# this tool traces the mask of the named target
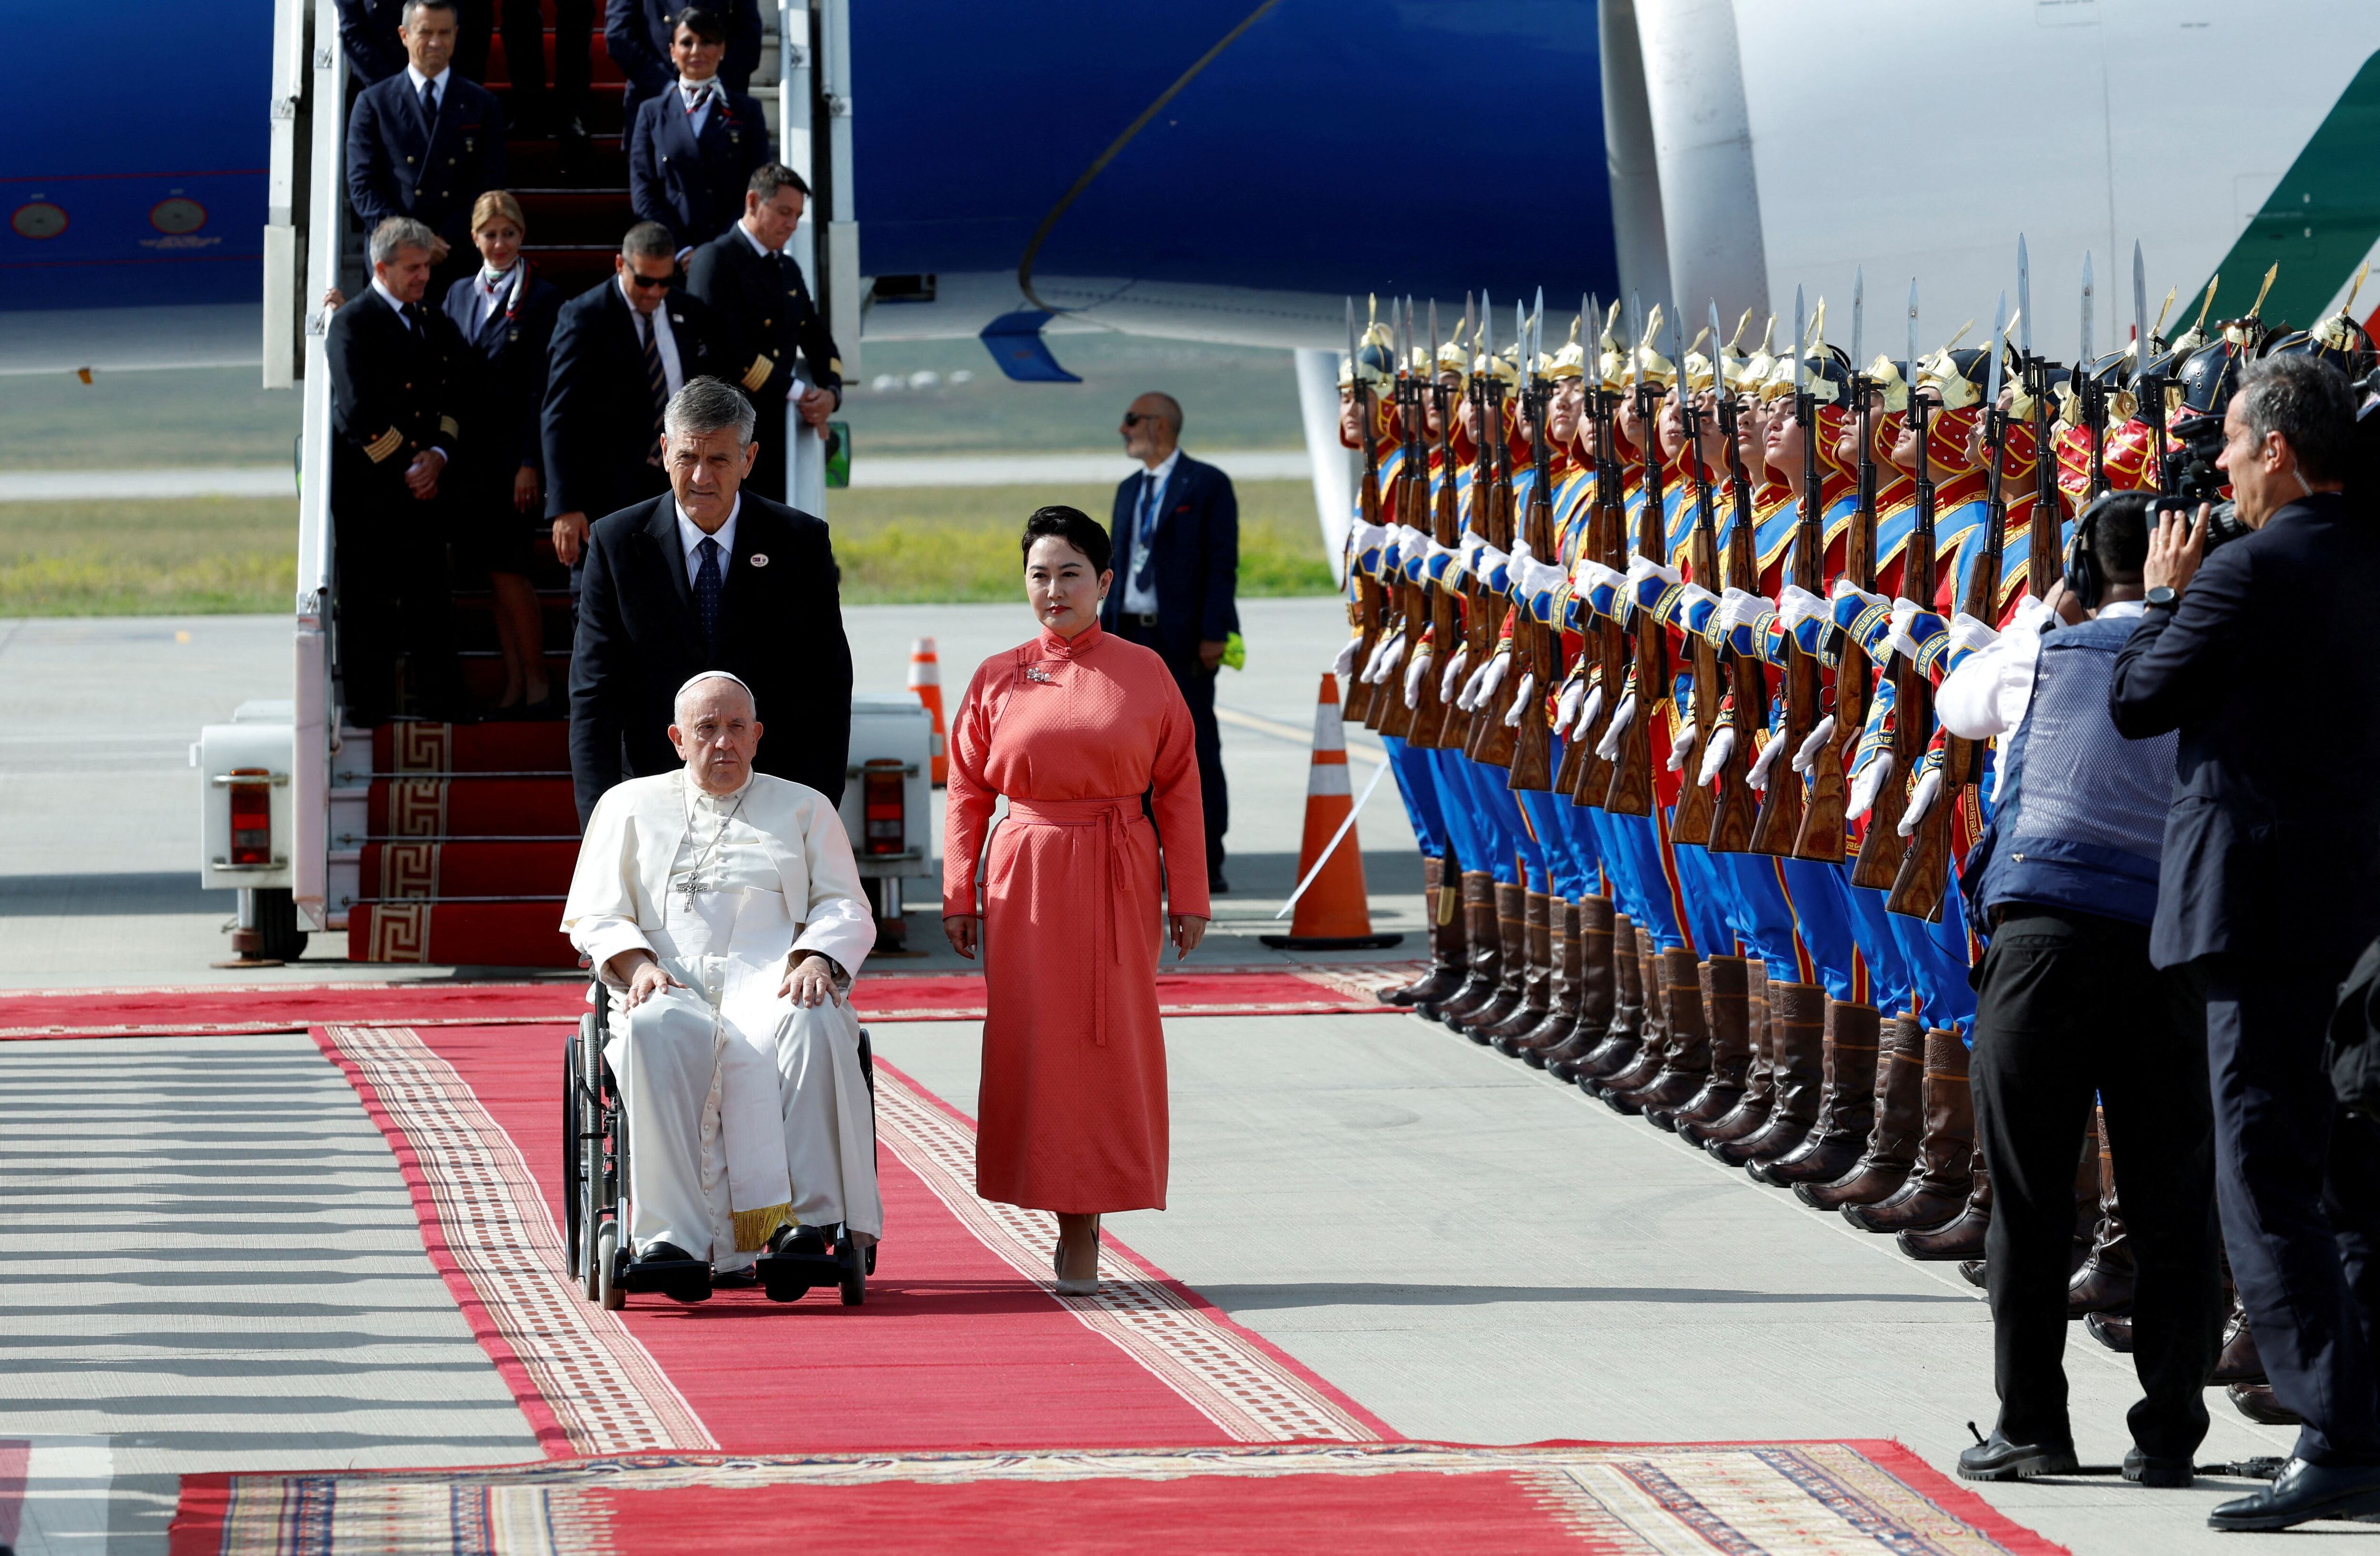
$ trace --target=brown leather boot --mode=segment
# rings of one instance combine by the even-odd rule
[[[2134,1295],[2136,1268],[2119,1199],[2109,1154],[2103,1143],[2087,1139],[2084,1146],[2097,1180],[2096,1210],[2098,1213],[2088,1255],[2070,1279],[2069,1289],[2069,1318],[2081,1319],[2093,1312],[2130,1314]],[[2217,1378],[2218,1381],[2240,1380]]]
[[[1512,1058],[1518,1054],[1506,1045],[1532,1032],[1545,1021],[1551,1008],[1553,964],[1550,929],[1553,901],[1548,893],[1524,893],[1524,942],[1526,963],[1521,1004],[1504,1021],[1474,1035]]]
[[[1900,1192],[1876,1205],[1845,1205],[1842,1213],[1852,1224],[1869,1232],[1888,1233],[1943,1226],[1959,1214],[1971,1190],[1973,1120],[1968,1073],[1968,1051],[1954,1030],[1931,1029],[1925,1038],[1925,1124],[1914,1168]]]
[[[1581,1085],[1599,1097],[1611,1090],[1633,1090],[1649,1083],[1659,1072],[1670,1040],[1669,1003],[1659,967],[1659,954],[1649,932],[1639,927],[1634,973],[1644,1008],[1639,1043],[1633,1052],[1619,1056],[1612,1070],[1593,1078],[1582,1072]]]
[[[1875,1122],[1875,1083],[1878,1054],[1878,1014],[1871,1005],[1828,1001],[1824,1042],[1824,1085],[1814,1126],[1799,1147],[1780,1158],[1749,1163],[1748,1172],[1757,1181],[1780,1185],[1832,1183],[1850,1172],[1861,1156]]]
[[[1421,1015],[1450,1025],[1486,1007],[1501,987],[1500,941],[1496,932],[1492,875],[1488,871],[1463,870],[1460,878],[1462,915],[1463,918],[1467,965],[1465,980],[1456,992],[1441,1003],[1425,1003],[1415,1007]]]
[[[1446,857],[1427,855],[1423,857],[1424,890],[1431,959],[1430,967],[1415,982],[1378,993],[1382,1003],[1402,1007],[1440,1003],[1454,994],[1465,981],[1463,926],[1456,887],[1447,881]]]
[[[2223,1344],[2210,1384],[2220,1385],[2265,1383],[2267,1375],[2247,1321],[2244,1307],[2235,1291],[2232,1295],[2231,1305],[2222,1331]]]
[[[1613,954],[1615,915],[1610,898],[1592,894],[1575,905],[1572,949],[1577,969],[1574,984],[1577,1008],[1571,1035],[1542,1052],[1538,1061],[1554,1077],[1566,1083],[1575,1080],[1575,1065],[1612,1036],[1618,1003],[1617,967]]]
[[[1703,1086],[1686,1102],[1674,1110],[1647,1107],[1645,1117],[1658,1127],[1676,1131],[1685,1124],[1713,1123],[1729,1112],[1744,1095],[1752,1053],[1748,1021],[1747,966],[1744,957],[1714,955],[1702,965],[1703,999],[1710,1033],[1710,1070]]]
[[[1847,1205],[1880,1203],[1902,1187],[1913,1165],[1923,1123],[1923,1084],[1925,1065],[1925,1030],[1917,1019],[1905,1014],[1895,1018],[1879,1061],[1874,1092],[1874,1124],[1861,1157],[1848,1173],[1833,1183],[1802,1183],[1793,1190],[1802,1202],[1822,1210],[1839,1210]]]
[[[1919,1260],[1963,1260],[1982,1258],[1990,1220],[1991,1199],[1990,1177],[1980,1149],[1974,1149],[1970,1157],[1971,1186],[1967,1199],[1956,1217],[1945,1224],[1929,1230],[1905,1229],[1895,1239],[1901,1252]]]
[[[1500,1048],[1535,1067],[1543,1068],[1548,1053],[1567,1040],[1576,1032],[1579,1015],[1583,957],[1579,941],[1580,908],[1576,904],[1555,897],[1548,904],[1550,954],[1549,999],[1546,1016],[1531,1030]]]
[[[1494,930],[1499,944],[1500,979],[1493,998],[1468,1016],[1448,1018],[1447,1026],[1477,1042],[1486,1043],[1485,1032],[1509,1017],[1521,1004],[1526,989],[1528,967],[1524,889],[1521,884],[1496,882],[1492,893]]]
[[[1675,1108],[1698,1093],[1708,1078],[1711,1064],[1710,1032],[1705,1007],[1701,966],[1692,950],[1682,948],[1663,952],[1659,962],[1671,1035],[1662,1066],[1644,1087],[1630,1092],[1608,1091],[1606,1103],[1622,1113],[1637,1113],[1649,1107]]]
[[[1825,995],[1815,985],[1770,982],[1768,991],[1773,1099],[1766,1118],[1756,1130],[1733,1140],[1711,1140],[1706,1147],[1711,1155],[1733,1167],[1779,1159],[1802,1143],[1816,1119],[1821,1088]]]

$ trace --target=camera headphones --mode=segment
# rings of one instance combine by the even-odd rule
[[[2107,589],[2106,577],[2096,553],[2095,529],[2098,517],[2124,494],[2110,491],[2093,500],[2078,517],[2064,565],[2065,583],[2085,612],[2098,609]]]

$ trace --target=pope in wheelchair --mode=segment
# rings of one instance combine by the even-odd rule
[[[846,993],[874,941],[874,923],[837,808],[814,789],[751,768],[762,728],[750,689],[732,674],[706,672],[679,689],[670,737],[686,764],[677,772],[628,780],[609,790],[591,812],[566,900],[562,929],[595,967],[609,1007],[596,1029],[626,1124],[624,1227],[603,1238],[625,1234],[634,1256],[618,1259],[616,1287],[699,1302],[717,1286],[764,1284],[776,1298],[838,1277],[823,1255],[832,1240],[848,1302],[883,1226],[863,1035]]]

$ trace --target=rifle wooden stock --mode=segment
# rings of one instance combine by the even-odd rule
[[[1665,626],[1643,609],[1633,609],[1632,627],[1633,651],[1628,685],[1637,698],[1635,712],[1619,743],[1604,808],[1615,814],[1650,815],[1653,808],[1650,722],[1670,694],[1668,649]],[[1667,517],[1658,452],[1657,398],[1637,386],[1640,419],[1648,431],[1649,450],[1645,456],[1643,495],[1640,504],[1634,551],[1658,561],[1665,558]]]
[[[1372,704],[1372,687],[1361,678],[1378,642],[1385,604],[1378,580],[1359,574],[1356,580],[1356,599],[1350,608],[1350,621],[1359,636],[1354,672],[1350,676],[1342,702],[1342,716],[1370,724],[1366,716]],[[1376,450],[1371,444],[1369,399],[1359,384],[1356,391],[1366,444],[1365,468],[1359,490],[1359,522],[1366,527],[1379,525],[1381,505]],[[1360,566],[1360,553],[1350,558],[1350,567]]]
[[[1417,648],[1422,626],[1427,618],[1427,606],[1420,589],[1405,581],[1401,571],[1399,577],[1386,586],[1390,603],[1390,628],[1405,635],[1405,661],[1387,674],[1374,688],[1373,703],[1378,715],[1375,726],[1383,736],[1409,737],[1415,711],[1403,696],[1403,670]],[[1392,513],[1400,524],[1406,524],[1424,498],[1416,492],[1413,473],[1413,461],[1409,455],[1400,465]]]
[[[1681,767],[1682,786],[1672,820],[1671,836],[1676,843],[1709,845],[1718,804],[1715,785],[1698,782],[1700,771],[1718,728],[1722,693],[1718,652],[1705,631],[1689,631],[1686,645],[1692,667],[1689,713],[1697,736]],[[1719,578],[1715,522],[1707,470],[1699,454],[1700,419],[1689,397],[1684,425],[1686,445],[1693,453],[1695,517],[1690,541],[1689,558],[1695,583],[1706,590]]]
[[[2035,502],[2029,515],[2027,590],[2034,599],[2045,597],[2054,578],[2063,576],[2060,551],[2062,510],[2052,446],[2048,400],[2045,380],[2035,399],[2033,422],[2035,432]]]
[[[1875,668],[1864,650],[1845,636],[1840,642],[1835,676],[1835,735],[1814,753],[1812,768],[1803,782],[1804,816],[1794,851],[1796,857],[1841,864],[1847,852],[1848,769],[1865,724]],[[1874,591],[1876,577],[1877,472],[1875,461],[1870,380],[1856,375],[1852,385],[1858,447],[1854,512],[1846,538],[1844,577],[1864,590]]]
[[[1733,745],[1720,771],[1709,846],[1716,853],[1749,853],[1765,799],[1750,784],[1750,768],[1759,748],[1758,737],[1766,729],[1768,702],[1765,669],[1760,659],[1727,649]],[[1731,526],[1725,555],[1725,582],[1729,587],[1757,594],[1759,579],[1748,480],[1736,446],[1732,399],[1721,397],[1721,425],[1731,478]],[[1770,784],[1776,785],[1775,770],[1772,765]]]
[[[1512,678],[1526,673],[1531,678],[1530,701],[1520,709],[1508,786],[1516,791],[1547,792],[1553,788],[1550,731],[1543,707],[1560,663],[1555,628],[1538,623],[1527,611],[1515,607],[1519,614],[1514,626]],[[1524,532],[1533,555],[1542,561],[1555,554],[1548,467],[1540,461],[1531,492]],[[1508,707],[1518,698],[1517,685]]]
[[[1426,584],[1429,599],[1427,617],[1435,659],[1422,688],[1409,742],[1428,748],[1461,748],[1466,728],[1456,721],[1461,715],[1440,691],[1446,670],[1451,665],[1462,640],[1462,614],[1456,592],[1433,581]],[[1451,548],[1458,540],[1454,472],[1450,450],[1441,436],[1441,479],[1431,501],[1431,531],[1438,545]],[[1439,415],[1442,427],[1449,412],[1442,407]]]
[[[1784,699],[1784,716],[1776,737],[1787,744],[1769,763],[1767,782],[1749,840],[1750,851],[1780,857],[1797,854],[1806,808],[1805,782],[1791,761],[1822,715],[1823,682],[1819,663],[1789,632],[1782,646],[1785,662],[1780,680]],[[1797,508],[1791,583],[1814,595],[1823,590],[1824,536],[1821,473],[1815,397],[1797,390],[1794,410],[1803,435],[1803,470]],[[1749,506],[1741,490],[1748,479],[1730,436],[1730,458],[1739,492],[1739,512]]]
[[[1572,747],[1583,753],[1574,780],[1568,789],[1575,805],[1601,808],[1611,788],[1613,762],[1597,754],[1621,697],[1629,656],[1625,633],[1612,618],[1589,610],[1582,657],[1593,656],[1592,688],[1600,690],[1600,705],[1586,731],[1571,735]],[[1598,386],[1588,391],[1588,404],[1596,433],[1596,491],[1585,547],[1585,553],[1609,567],[1625,565],[1625,517],[1621,474],[1611,432],[1611,401]]]
[[[1917,767],[1926,749],[1930,726],[1930,684],[1906,653],[1892,651],[1887,667],[1894,681],[1892,768],[1878,790],[1852,873],[1854,886],[1888,891],[1896,882],[1907,845],[1898,832]],[[1935,592],[1935,500],[1926,451],[1928,432],[1926,406],[1912,384],[1909,413],[1913,421],[1917,452],[1914,524],[1904,552],[1904,597],[1927,607]]]
[[[1483,394],[1483,467],[1490,473],[1484,493],[1475,480],[1475,514],[1484,497],[1488,504],[1485,533],[1492,548],[1509,554],[1514,540],[1512,500],[1509,466],[1509,435],[1505,428],[1500,390],[1491,387]],[[1512,764],[1518,732],[1504,722],[1519,685],[1521,666],[1510,663],[1491,699],[1475,708],[1466,756],[1475,760],[1507,769]],[[1504,625],[1512,612],[1509,597],[1483,584],[1477,598],[1484,602],[1487,620],[1486,650],[1491,655],[1504,645]]]

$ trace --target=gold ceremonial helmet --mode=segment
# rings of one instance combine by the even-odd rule
[[[2371,349],[2370,338],[2350,310],[2370,269],[2368,261],[2357,273],[2340,309],[2320,320],[2309,332],[2312,338],[2329,350],[2343,354]]]
[[[1883,354],[1879,354],[1869,367],[1865,375],[1882,395],[1882,408],[1888,412],[1905,412],[1908,408],[1909,388],[1902,377],[1900,365]]]
[[[1973,352],[1953,355],[1959,341],[1973,328],[1973,320],[1967,321],[1944,346],[1920,361],[1917,375],[1920,385],[1934,390],[1943,409],[1961,409],[1975,405],[1982,397],[1982,389],[1970,375],[1970,369],[1979,362],[1988,365],[1985,353]]]
[[[1463,331],[1459,325],[1453,336],[1440,343],[1437,348],[1436,370],[1439,375],[1452,374],[1460,383],[1468,382],[1470,353],[1463,337]]]
[[[1730,387],[1736,394],[1764,394],[1767,380],[1775,368],[1776,359],[1768,346],[1776,320],[1771,314],[1756,346],[1749,357],[1736,359],[1730,374]]]
[[[1519,382],[1518,351],[1517,346],[1509,345],[1492,357],[1482,353],[1474,359],[1471,371],[1473,375],[1488,374],[1504,385],[1512,385]]]
[[[1675,367],[1650,344],[1658,338],[1662,317],[1660,305],[1656,303],[1647,317],[1643,335],[1633,352],[1634,374],[1644,382],[1659,384],[1665,388],[1674,383],[1677,375]]]
[[[1624,389],[1627,358],[1620,346],[1615,331],[1621,305],[1616,299],[1610,307],[1597,334],[1597,368],[1600,386],[1603,392],[1617,393]]]
[[[1549,382],[1560,382],[1584,377],[1585,351],[1579,340],[1581,320],[1574,319],[1568,342],[1551,355],[1539,354],[1535,369],[1539,375]]]
[[[1393,336],[1387,326],[1375,320],[1366,326],[1357,343],[1356,362],[1351,362],[1342,354],[1337,383],[1342,390],[1353,388],[1356,366],[1359,362],[1366,386],[1376,395],[1392,391],[1396,371],[1396,358]]]
[[[1701,353],[1700,347],[1711,335],[1707,325],[1697,334],[1683,358],[1683,380],[1686,392],[1692,395],[1708,392],[1713,387],[1717,375],[1714,361]]]

